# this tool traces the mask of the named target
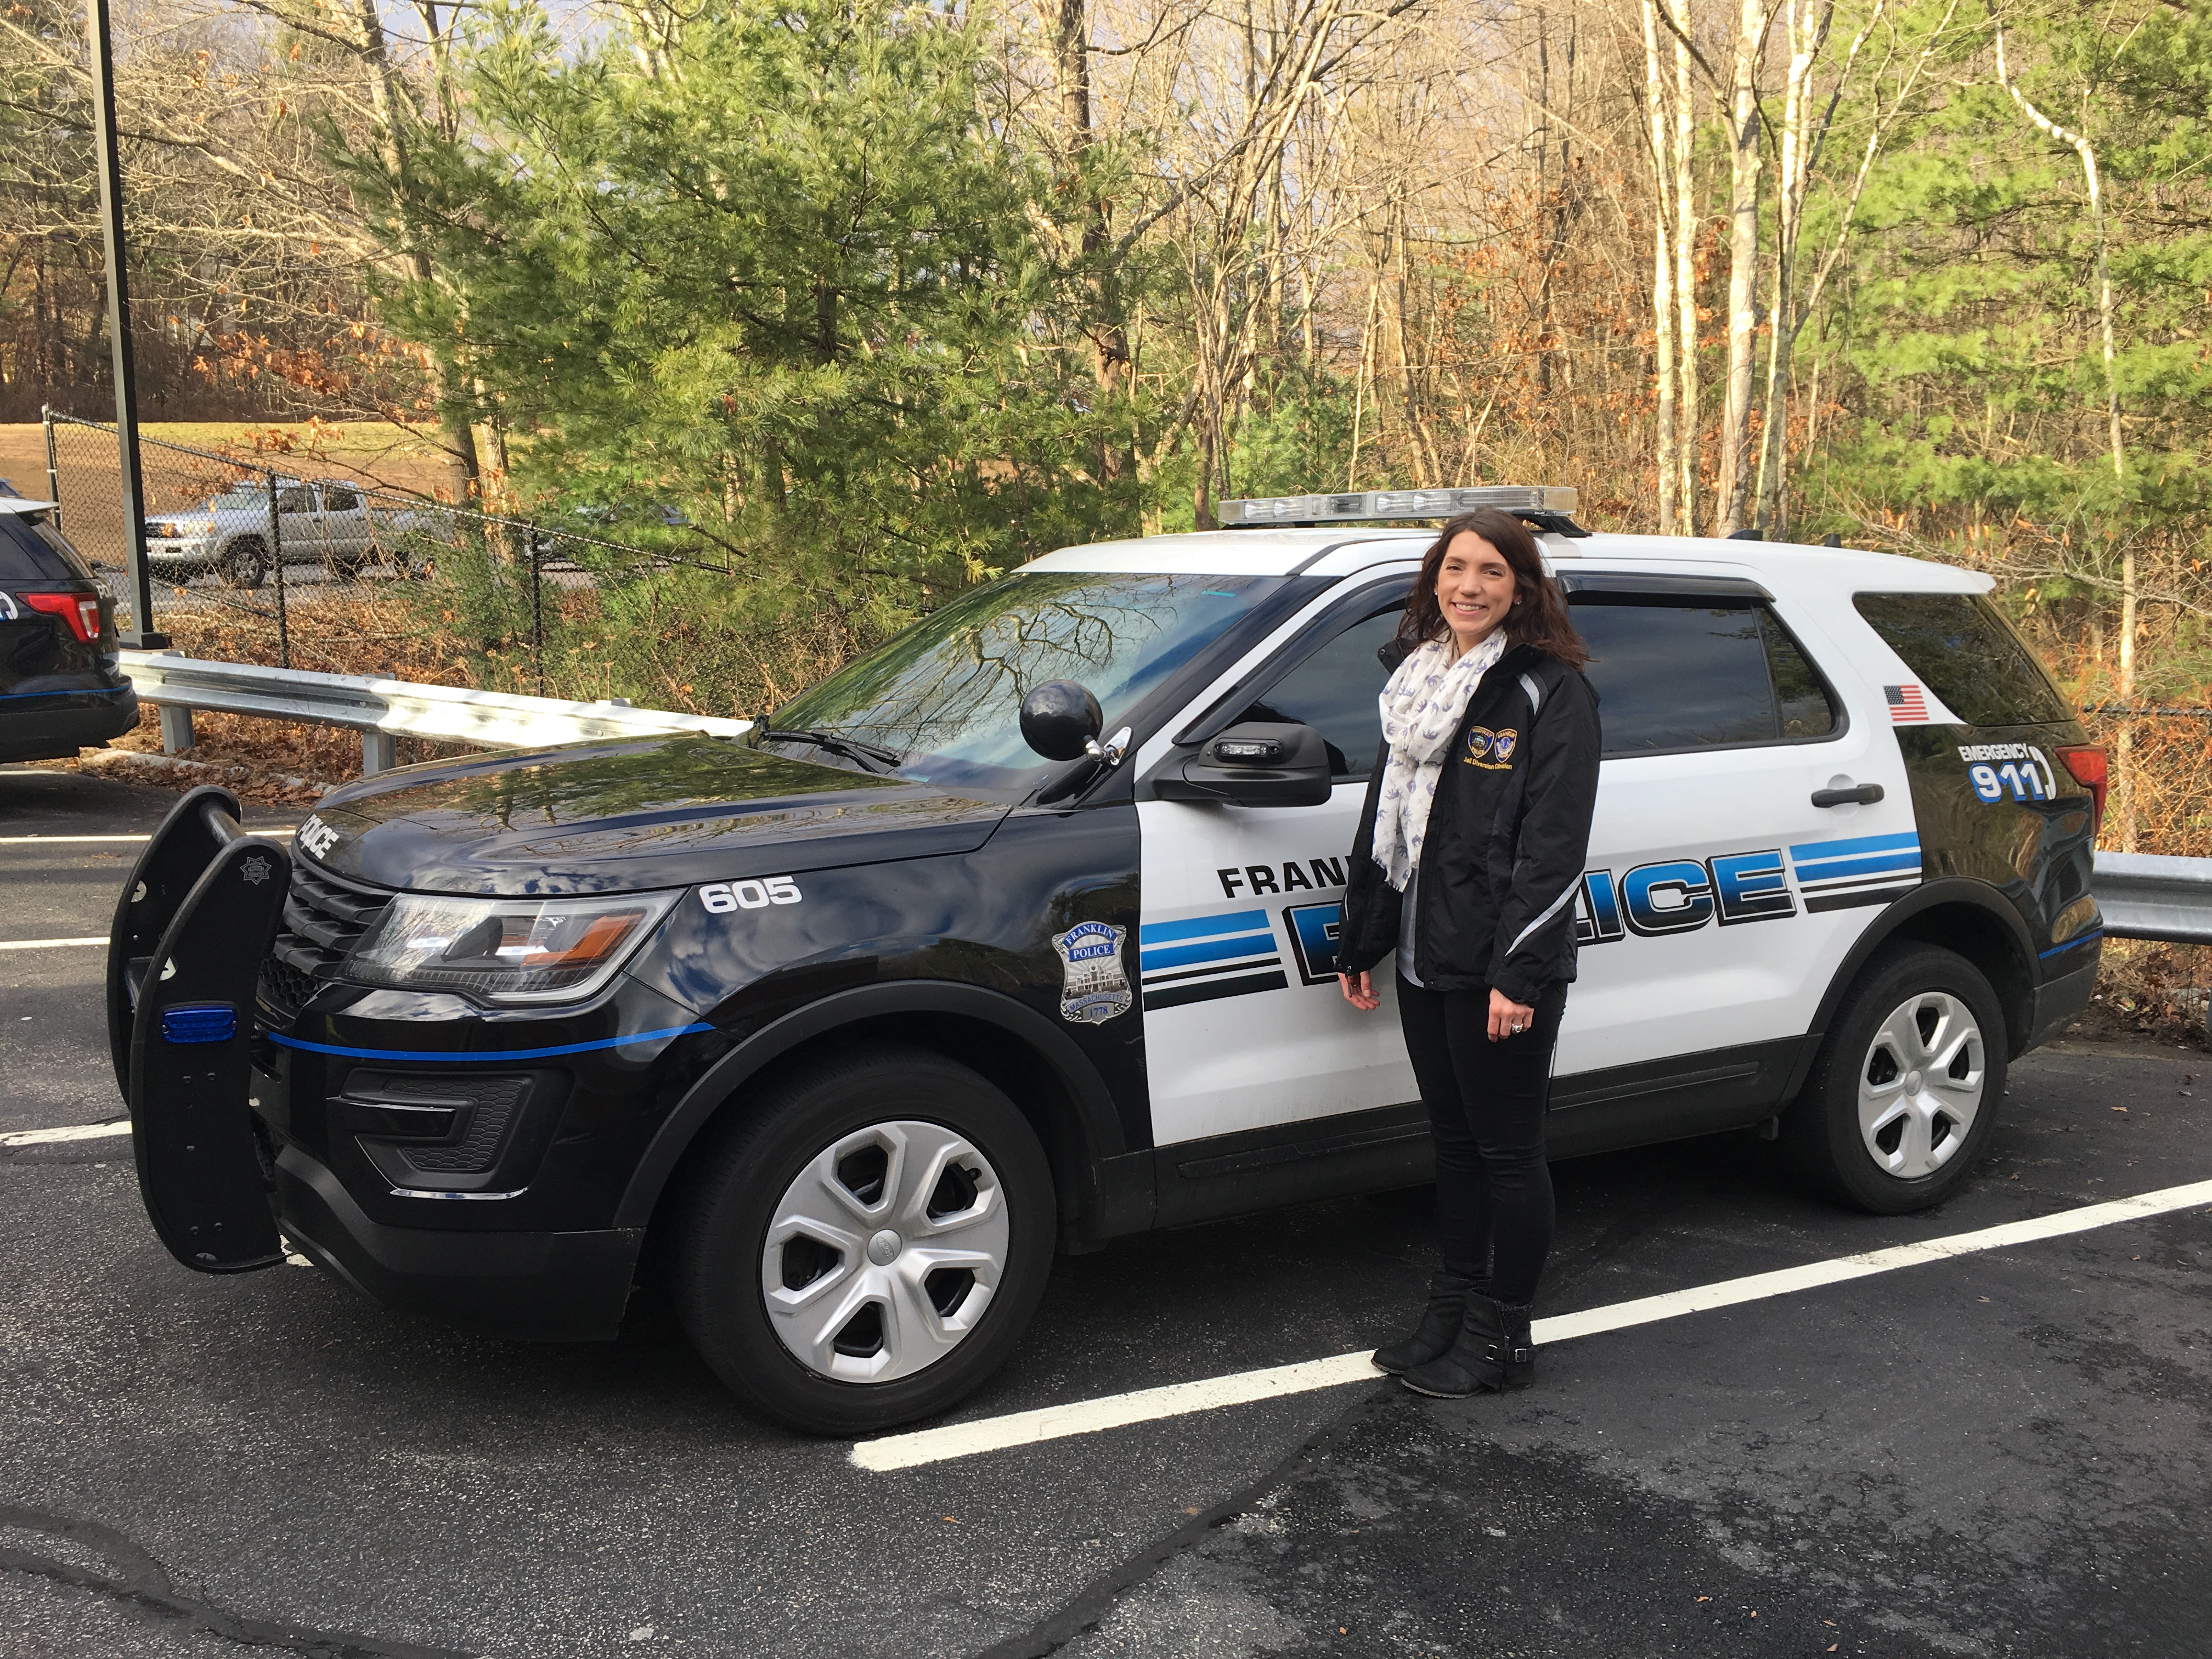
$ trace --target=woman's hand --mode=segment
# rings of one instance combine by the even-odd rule
[[[1371,1012],[1379,1006],[1380,996],[1373,988],[1370,973],[1364,971],[1357,975],[1356,983],[1352,975],[1340,973],[1338,976],[1345,999],[1362,1012]]]
[[[1491,990],[1488,1024],[1488,1037],[1494,1042],[1521,1034],[1534,1024],[1534,1011],[1532,1006],[1516,1004],[1494,988]]]

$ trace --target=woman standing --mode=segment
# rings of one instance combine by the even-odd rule
[[[1553,1047],[1576,963],[1575,908],[1597,786],[1600,741],[1595,696],[1579,671],[1589,658],[1528,529],[1510,514],[1484,509],[1449,521],[1428,551],[1392,648],[1405,653],[1381,698],[1386,749],[1371,782],[1352,860],[1337,954],[1344,996],[1364,1011],[1380,1005],[1370,969],[1395,954],[1400,1015],[1413,1067],[1433,1127],[1443,1263],[1417,1330],[1374,1358],[1418,1392],[1447,1398],[1527,1385],[1534,1375],[1529,1312],[1554,1225],[1544,1123]]]

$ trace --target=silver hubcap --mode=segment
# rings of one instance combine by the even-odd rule
[[[1931,991],[1917,994],[1894,1009],[1877,1030],[1860,1070],[1857,1115],[1863,1145],[1880,1169],[1900,1179],[1920,1179],[1943,1167],[1963,1146],[1982,1103],[1985,1073],[1983,1036],[1967,1005],[1948,993]]]
[[[843,1137],[813,1158],[782,1195],[770,1222],[762,1265],[762,1288],[772,1327],[787,1349],[812,1372],[842,1382],[883,1382],[915,1374],[943,1358],[975,1328],[1000,1282],[1011,1237],[1003,1193],[996,1173],[969,1140],[939,1124],[900,1120],[877,1124]]]

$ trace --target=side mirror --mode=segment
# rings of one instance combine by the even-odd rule
[[[1162,799],[1190,802],[1226,802],[1252,807],[1305,806],[1326,804],[1334,789],[1333,763],[1326,741],[1316,729],[1304,724],[1249,722],[1231,726],[1203,744],[1196,755],[1179,764],[1171,760],[1152,777],[1154,792]]]
[[[1085,686],[1073,681],[1059,680],[1038,684],[1022,699],[1018,722],[1024,738],[1031,749],[1049,761],[1069,762],[1091,755],[1103,728],[1103,713],[1095,696]]]

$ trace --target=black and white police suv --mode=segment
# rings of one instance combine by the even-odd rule
[[[1583,533],[1571,490],[1493,487],[1232,502],[1237,529],[1070,548],[962,596],[735,739],[684,735],[490,754],[381,774],[331,794],[286,848],[240,830],[234,800],[205,788],[180,801],[120,897],[109,957],[110,1030],[149,1215],[180,1262],[217,1273],[272,1265],[292,1246],[375,1299],[526,1337],[612,1338],[643,1265],[663,1274],[700,1352],[751,1406],[807,1431],[865,1432],[946,1407],[978,1384],[1019,1340],[1058,1248],[1425,1178],[1429,1142],[1395,1019],[1352,1010],[1332,975],[1346,857],[1378,741],[1379,663],[1431,532],[1388,526],[1494,505],[1533,522],[1591,650],[1607,747],[1588,868],[1573,896],[1582,955],[1558,1055],[1549,1135],[1558,1156],[1762,1127],[1845,1200],[1879,1212],[1930,1205],[1963,1179],[1990,1133],[2009,1058],[2057,1031],[2088,999],[2102,929],[2089,878],[2106,763],[1972,573],[1829,548]]]

